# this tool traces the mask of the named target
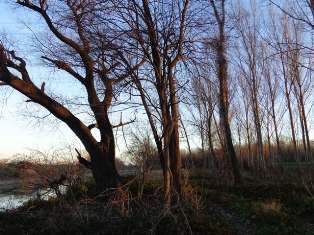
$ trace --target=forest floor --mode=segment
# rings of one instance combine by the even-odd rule
[[[143,193],[141,198],[138,197],[138,182],[135,180],[125,186],[113,191],[109,191],[100,195],[95,193],[95,187],[93,181],[86,182],[79,187],[70,189],[66,194],[59,198],[51,198],[47,201],[36,199],[30,201],[17,209],[0,212],[0,234],[124,234],[237,234],[241,235],[256,234],[314,234],[314,188],[310,181],[305,181],[284,177],[277,180],[266,178],[262,180],[255,180],[256,176],[245,176],[244,185],[232,187],[221,182],[205,172],[191,173],[188,183],[183,188],[183,199],[179,203],[177,198],[174,194],[172,207],[168,210],[163,209],[162,182],[159,177],[152,179],[145,184]],[[14,187],[0,183],[0,187]],[[124,180],[129,183],[132,175]],[[10,179],[6,178],[6,182],[10,184]]]

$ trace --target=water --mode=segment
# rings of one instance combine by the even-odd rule
[[[24,203],[31,199],[33,197],[30,195],[0,195],[0,211],[4,211],[14,209],[20,206]]]
[[[13,194],[3,195],[0,194],[0,212],[15,209],[22,205],[31,199],[40,198],[44,200],[47,200],[52,197],[56,197],[56,195],[52,190],[48,189],[43,189],[29,195],[17,195]],[[60,186],[60,189],[61,193],[65,193],[67,189],[67,186]]]

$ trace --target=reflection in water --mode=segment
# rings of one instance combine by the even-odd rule
[[[7,195],[1,195],[0,193],[0,212],[3,211],[14,209],[20,206],[24,203],[31,199],[40,198],[44,200],[47,200],[52,197],[56,197],[56,195],[51,189],[48,189],[44,190],[39,190],[36,192],[30,195],[13,195],[15,194]],[[60,192],[65,193],[67,189],[67,186],[60,186]]]

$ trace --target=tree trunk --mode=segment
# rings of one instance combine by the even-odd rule
[[[285,43],[282,43],[282,39],[277,39],[277,43],[280,50],[280,61],[282,68],[284,81],[285,93],[286,100],[288,108],[290,125],[293,144],[294,150],[294,155],[297,166],[297,169],[299,173],[301,173],[300,160],[299,153],[298,153],[296,136],[295,127],[295,121],[293,117],[293,113],[291,105],[292,103],[291,98],[290,96],[292,83],[294,78],[290,78],[291,74],[289,74],[289,72],[291,68],[287,67],[291,63],[291,59],[289,54],[286,53],[292,48],[289,48],[290,44],[289,33],[289,28],[286,21],[285,20],[282,35],[284,42]],[[282,45],[286,45],[288,47],[282,47]]]
[[[231,164],[231,169],[233,176],[235,184],[242,184],[242,178],[239,167],[237,158],[232,139],[232,135],[229,122],[228,109],[228,80],[227,71],[228,69],[226,57],[226,41],[224,29],[225,19],[225,1],[223,0],[221,2],[221,13],[220,15],[215,4],[217,4],[212,0],[210,2],[213,8],[218,25],[219,29],[219,35],[217,39],[216,51],[217,53],[217,69],[219,84],[219,102],[220,120],[223,132],[225,144],[225,154],[227,158],[229,164]]]
[[[228,97],[227,74],[227,65],[226,60],[224,56],[224,47],[221,45],[218,49],[218,73],[220,89],[220,95],[219,93],[220,103],[220,117],[223,130],[224,138],[225,143],[226,157],[228,157],[228,162],[230,161],[235,184],[242,184],[242,179],[238,164],[237,158],[233,144],[231,131],[228,116]],[[223,39],[224,42],[224,36]]]
[[[174,127],[170,137],[170,147],[169,145],[171,164],[171,171],[173,178],[173,184],[174,188],[179,195],[180,197],[181,195],[181,164],[182,166],[181,160],[181,156],[179,144],[179,136],[178,117],[176,113],[175,118],[174,116],[172,120],[174,123]],[[174,112],[177,113],[177,111]]]
[[[277,117],[275,109],[275,90],[274,90],[276,87],[273,88],[273,86],[271,83],[271,77],[268,71],[267,70],[266,75],[267,83],[270,95],[271,103],[271,115],[274,127],[276,142],[276,160],[280,165],[281,172],[283,171],[283,167],[282,162],[283,164],[282,153],[279,138],[278,130]]]
[[[262,136],[261,125],[259,107],[257,96],[255,88],[254,89],[253,108],[254,120],[256,132],[257,139],[258,155],[258,169],[264,172],[266,171],[266,167],[265,160],[263,152],[263,143]]]
[[[305,106],[305,102],[304,93],[302,87],[301,75],[300,74],[298,60],[298,56],[296,55],[292,62],[293,64],[293,70],[297,84],[296,85],[294,81],[293,84],[295,88],[295,92],[298,99],[298,106],[300,118],[303,140],[305,148],[306,157],[309,164],[309,162],[313,163],[313,161],[310,142],[308,125],[306,115]]]
[[[173,129],[170,136],[170,145],[169,145],[171,164],[171,171],[173,178],[173,182],[174,188],[181,198],[181,166],[182,166],[180,149],[179,142],[179,112],[178,103],[176,98],[176,94],[177,90],[175,86],[175,79],[172,73],[172,68],[173,67],[169,66],[168,77],[169,81],[170,99],[170,104],[171,120],[173,124]]]
[[[229,122],[228,111],[228,96],[227,73],[227,64],[225,56],[225,38],[222,31],[220,31],[220,39],[218,45],[217,51],[218,55],[218,74],[220,94],[219,93],[220,115],[220,120],[222,125],[225,143],[226,157],[228,157],[228,162],[230,161],[235,184],[242,184],[242,179],[238,164],[238,162],[233,143],[232,139],[232,135]]]
[[[252,156],[252,151],[251,134],[250,127],[249,125],[248,112],[246,112],[246,123],[245,127],[247,135],[247,139],[248,155],[248,164],[251,170],[253,170],[254,165],[255,166],[253,157]]]
[[[290,89],[288,83],[289,83],[286,72],[285,73],[286,68],[285,66],[283,57],[280,59],[283,61],[281,61],[283,68],[284,74],[284,78],[285,92],[286,100],[288,108],[290,125],[291,129],[292,138],[294,149],[294,155],[299,173],[301,173],[300,163],[299,156],[297,148],[297,144],[296,140],[295,131],[294,121],[292,111],[290,93]]]
[[[140,96],[147,116],[150,124],[151,129],[153,133],[155,144],[156,144],[158,153],[159,159],[163,173],[164,178],[165,176],[165,158],[164,154],[162,141],[161,141],[159,136],[158,133],[156,125],[153,119],[153,115],[150,109],[145,95],[144,90],[140,81],[139,77],[134,75],[133,78],[139,92],[140,92]]]
[[[179,120],[181,125],[186,139],[188,151],[189,151],[189,154],[187,162],[185,163],[185,167],[190,168],[194,168],[194,160],[193,160],[191,147],[189,137],[183,122],[181,116],[180,116]]]
[[[237,124],[237,129],[238,137],[239,153],[240,163],[239,165],[241,170],[243,170],[243,161],[242,152],[242,148],[241,133],[240,122],[238,119]]]
[[[104,153],[100,153],[96,155],[98,156],[91,156],[92,159],[91,164],[92,175],[93,175],[97,188],[100,192],[102,192],[110,188],[115,188],[119,185],[120,177],[116,169],[115,164],[110,161],[110,158],[113,158],[112,153],[108,152]]]
[[[164,207],[166,210],[170,209],[171,203],[171,189],[172,179],[171,168],[170,153],[169,148],[170,142],[170,138],[169,133],[171,133],[171,129],[173,128],[167,125],[168,121],[166,120],[164,120],[164,147],[165,145],[164,153],[165,161],[164,187],[165,192],[164,195]]]
[[[271,133],[270,127],[271,119],[270,121],[270,116],[268,113],[267,118],[267,122],[266,126],[267,134],[268,152],[268,161],[265,163],[269,162],[268,163],[270,162],[272,167],[275,162],[275,160],[272,153],[271,148],[271,135],[270,131]],[[268,107],[267,110],[269,113]]]
[[[212,129],[211,125],[212,125],[213,114],[211,113],[212,114],[208,115],[207,124],[207,131],[208,131],[207,135],[209,148],[209,153],[208,159],[207,163],[208,162],[211,169],[213,169],[215,165],[217,169],[218,168],[219,168],[217,161],[216,152],[215,154],[214,146],[212,138],[213,134],[212,133]]]
[[[100,109],[103,118],[101,118],[102,122],[97,124],[100,132],[101,138],[100,142],[93,142],[93,144],[87,143],[81,140],[90,156],[91,161],[89,162],[81,157],[80,155],[78,156],[80,163],[81,163],[91,170],[98,190],[102,192],[110,188],[116,188],[120,181],[120,177],[116,169],[115,162],[115,142],[112,125],[108,117],[107,110],[105,109]],[[91,130],[96,125],[90,125],[88,128]],[[94,112],[97,114],[99,112]]]

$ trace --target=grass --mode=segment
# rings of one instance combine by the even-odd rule
[[[297,163],[295,162],[284,162],[281,164],[268,164],[267,167],[268,169],[275,168],[280,168],[282,164],[283,169],[286,170],[293,170],[297,169]],[[308,163],[306,162],[301,162],[299,163],[302,170],[303,169],[304,169],[308,167]]]
[[[258,185],[247,185],[242,187],[234,188],[227,193],[217,190],[212,193],[211,198],[218,203],[222,204],[230,211],[244,220],[249,220],[251,223],[255,234],[314,234],[307,225],[309,222],[313,224],[314,214],[314,199],[311,195],[307,194],[303,187],[292,184],[278,184]]]
[[[236,187],[228,187],[210,178],[207,172],[203,178],[199,172],[190,176],[190,185],[185,189],[186,195],[185,200],[180,204],[174,204],[170,211],[165,211],[162,205],[162,181],[155,178],[145,185],[144,194],[141,200],[137,199],[138,185],[136,180],[130,185],[106,196],[106,200],[96,195],[94,181],[89,181],[80,187],[74,188],[62,198],[57,200],[52,198],[48,201],[36,200],[30,201],[16,210],[0,213],[0,234],[145,234],[288,234],[314,234],[314,195],[301,184],[275,182],[269,183],[249,183]]]

